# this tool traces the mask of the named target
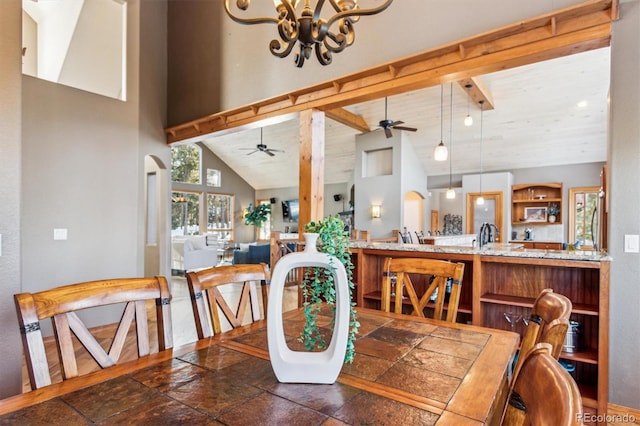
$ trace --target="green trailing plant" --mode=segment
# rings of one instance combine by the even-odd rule
[[[560,211],[559,207],[557,203],[551,203],[548,210],[548,214],[552,216],[558,216],[558,215]]]
[[[349,234],[344,230],[345,226],[339,215],[328,217],[319,221],[313,221],[303,226],[306,232],[318,234],[317,251],[334,256],[345,266],[348,281],[350,308],[350,316],[347,346],[344,362],[351,363],[355,356],[355,349],[354,344],[359,326],[352,296],[354,290],[353,277],[353,264],[351,260],[351,253],[349,247]],[[331,269],[316,267],[306,268],[301,285],[303,297],[303,305],[305,320],[305,325],[299,339],[304,345],[307,350],[326,349],[327,344],[317,322],[317,318],[323,303],[331,305],[335,315],[336,293],[333,273]],[[333,329],[333,322],[330,328]]]
[[[270,204],[259,204],[254,207],[251,202],[247,208],[243,216],[246,225],[254,225],[260,228],[267,219],[271,211],[271,207]]]

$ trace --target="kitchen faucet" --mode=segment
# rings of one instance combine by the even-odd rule
[[[495,242],[496,236],[500,234],[500,232],[497,226],[493,224],[491,224],[484,222],[480,228],[478,239],[478,243],[480,248],[491,242]]]

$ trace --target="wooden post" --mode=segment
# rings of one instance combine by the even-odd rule
[[[304,225],[313,220],[319,220],[323,218],[324,196],[324,179],[325,115],[322,111],[310,109],[300,112],[299,126],[300,130],[299,169],[299,234],[302,238]]]

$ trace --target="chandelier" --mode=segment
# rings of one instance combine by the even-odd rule
[[[391,4],[393,0],[385,0],[381,5],[368,9],[361,9],[358,4],[358,0],[329,0],[330,4],[336,12],[330,19],[324,20],[321,15],[325,0],[318,0],[313,10],[310,4],[312,0],[305,0],[303,7],[298,17],[297,7],[301,0],[273,0],[278,17],[242,18],[233,14],[229,7],[230,0],[224,0],[225,11],[231,19],[239,23],[248,25],[266,23],[277,24],[280,40],[273,39],[269,45],[269,49],[273,55],[282,58],[287,57],[299,42],[299,51],[295,57],[295,63],[297,67],[302,67],[305,60],[311,58],[311,53],[315,48],[315,53],[318,60],[323,66],[331,63],[333,53],[339,53],[355,41],[354,24],[358,21],[360,16],[376,14],[383,11]],[[252,0],[236,0],[235,5],[240,11],[246,11],[249,7]]]

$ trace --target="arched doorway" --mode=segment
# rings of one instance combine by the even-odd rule
[[[144,276],[150,276],[160,275],[171,276],[170,266],[169,235],[168,182],[167,169],[160,159],[152,155],[147,155],[144,160],[145,174],[144,180],[145,213],[144,222],[145,226],[144,241]]]
[[[403,226],[409,231],[413,233],[415,231],[422,231],[424,228],[424,197],[416,191],[406,192],[404,197],[403,222]]]

